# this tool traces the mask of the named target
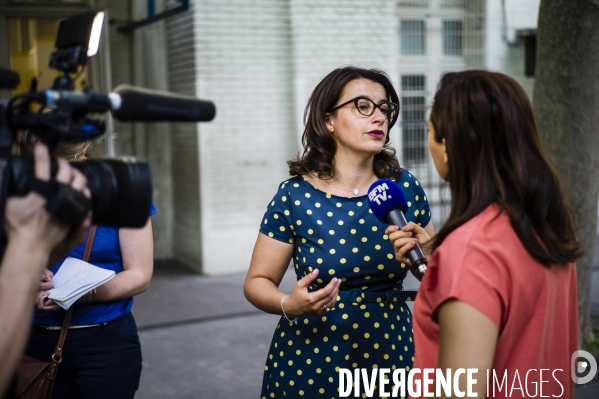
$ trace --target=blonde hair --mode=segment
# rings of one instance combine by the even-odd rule
[[[72,143],[59,143],[53,150],[52,155],[57,158],[69,161],[75,161],[82,155],[89,153],[92,143],[91,141],[83,141],[83,142],[71,144]],[[39,139],[33,135],[27,132],[23,132],[19,140],[19,155],[32,155],[34,145]]]
[[[77,158],[88,153],[91,148],[91,141],[84,141],[84,142],[72,144],[59,143],[53,150],[53,154],[56,158],[63,159],[70,161],[77,161]]]

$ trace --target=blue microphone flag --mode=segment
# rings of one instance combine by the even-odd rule
[[[370,208],[377,219],[383,223],[388,224],[387,215],[388,217],[389,212],[395,209],[400,209],[405,214],[407,211],[408,206],[406,198],[400,187],[394,182],[388,179],[382,179],[374,182],[370,187],[368,191],[368,197]]]

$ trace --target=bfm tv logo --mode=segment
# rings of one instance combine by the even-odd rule
[[[389,188],[387,184],[386,183],[382,183],[382,184],[375,187],[369,192],[368,196],[370,201],[375,203],[376,201],[377,205],[381,205],[381,201],[385,201],[389,198],[391,198],[391,195],[387,196],[387,191]]]

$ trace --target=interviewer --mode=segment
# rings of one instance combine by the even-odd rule
[[[570,358],[577,349],[577,293],[575,261],[582,253],[575,236],[573,213],[566,200],[560,180],[544,153],[530,102],[518,83],[506,75],[484,71],[466,71],[445,74],[435,96],[429,122],[428,146],[439,175],[449,183],[451,194],[451,210],[448,219],[432,241],[432,254],[414,306],[415,368],[451,369],[453,376],[457,369],[478,368],[474,391],[481,397],[521,397],[536,396],[541,388],[541,396],[572,397],[574,385],[570,377]],[[398,260],[403,260],[406,253],[414,244],[408,234],[414,231],[422,245],[429,241],[425,230],[411,223],[402,231],[389,226],[387,233],[394,245]],[[491,374],[488,393],[485,385],[487,369],[495,373],[503,388],[495,385]],[[461,391],[465,391],[465,377],[459,383]]]
[[[46,200],[38,194],[33,192],[24,197],[15,197],[7,199],[5,215],[5,227],[8,243],[0,267],[0,352],[2,356],[2,367],[0,367],[0,396],[5,392],[23,351],[27,338],[42,271],[51,263],[55,262],[70,249],[83,240],[86,230],[90,225],[91,217],[86,218],[78,228],[72,229],[47,213],[45,207]],[[75,190],[83,192],[89,197],[85,177],[65,161],[59,161],[59,167],[56,177],[56,181],[69,185]],[[50,158],[47,148],[40,143],[34,147],[35,175],[40,180],[50,180]]]

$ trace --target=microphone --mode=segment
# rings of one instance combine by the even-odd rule
[[[153,121],[174,122],[186,121],[193,122],[206,122],[210,121],[214,118],[216,111],[214,103],[202,100],[192,97],[177,95],[170,93],[137,88],[121,85],[116,88],[115,93],[119,95],[121,99],[121,105],[113,111],[115,118],[124,121],[136,121],[149,122]]]
[[[396,183],[388,179],[381,179],[373,183],[368,191],[369,206],[377,219],[383,223],[395,225],[401,228],[407,225],[408,223],[404,215],[408,208],[407,201],[403,192]],[[418,243],[407,253],[407,256],[413,266],[418,268],[423,275],[426,270],[427,261]]]
[[[15,72],[5,68],[0,68],[0,89],[14,89],[19,85],[20,81],[19,75]]]
[[[107,94],[99,92],[87,91],[78,92],[72,91],[61,91],[47,90],[40,94],[45,98],[46,104],[67,105],[84,112],[99,112],[112,111],[115,118],[121,121],[152,122],[199,122],[210,121],[214,118],[216,111],[214,103],[192,97],[176,95],[171,93],[155,91],[127,86],[118,86],[115,91]]]

